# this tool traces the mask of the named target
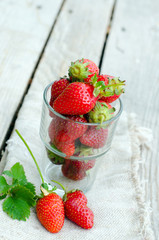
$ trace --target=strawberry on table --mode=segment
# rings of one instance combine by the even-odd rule
[[[97,96],[95,97],[93,93],[94,91],[94,87],[88,84],[87,84],[80,82],[74,82],[70,84],[64,89],[64,90],[56,99],[54,102],[53,107],[55,111],[61,114],[68,115],[83,115],[87,113],[92,110],[95,105],[98,98]]]
[[[96,74],[98,75],[99,73],[99,69],[96,64],[92,61],[88,59],[82,59],[71,63],[71,66],[69,68],[69,74],[70,78],[72,81],[83,82],[89,83],[91,78]]]
[[[61,197],[59,196],[55,193],[48,193],[45,189],[41,187],[41,189],[44,195],[44,197],[40,198],[37,202],[36,206],[36,210],[37,216],[42,225],[50,232],[52,233],[56,233],[60,231],[62,227],[63,227],[65,214],[64,213],[64,205]]]
[[[94,223],[94,215],[92,211],[87,205],[87,199],[83,192],[79,190],[77,190],[66,194],[64,202],[65,213],[66,217],[78,225],[85,229],[90,229],[93,227]]]
[[[54,192],[55,188],[48,190],[49,187],[47,183],[45,183],[41,171],[35,158],[31,150],[26,142],[17,129],[16,132],[23,142],[27,148],[33,159],[38,171],[42,181],[42,183],[40,187],[41,191],[41,195],[39,196],[36,195],[34,198],[34,202],[36,199],[36,211],[37,217],[41,223],[45,228],[47,230],[52,233],[56,233],[60,231],[62,229],[64,222],[65,215],[64,210],[64,206],[63,199]],[[26,195],[25,197],[18,202],[22,203],[23,208],[26,208],[26,204],[23,200],[27,199],[26,200],[31,203],[31,200],[32,199],[28,198],[26,189],[31,191],[29,195],[33,192],[35,192],[35,191],[31,183],[25,181],[25,175],[21,173],[23,173],[21,167],[20,169],[16,169],[17,174],[19,171],[20,175],[21,184],[18,183],[18,185],[22,184],[26,184],[27,188],[25,189],[20,189],[19,194],[22,198],[21,193],[22,193]],[[22,215],[24,211],[21,209],[18,210]],[[14,196],[16,197],[17,198],[18,194]],[[15,206],[12,206],[11,209]],[[15,183],[17,182],[16,180]],[[16,200],[17,203],[17,199]]]

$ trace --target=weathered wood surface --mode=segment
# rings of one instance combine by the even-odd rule
[[[11,122],[30,80],[39,57],[48,37],[49,33],[56,18],[58,12],[62,3],[62,0],[50,0],[46,1],[38,0],[33,1],[29,0],[22,1],[20,0],[6,0],[4,1],[0,1],[0,31],[1,29],[0,38],[0,107],[0,150]]]
[[[119,76],[123,79],[126,79],[126,93],[123,97],[124,109],[128,112],[136,112],[139,123],[144,127],[151,128],[153,133],[153,144],[151,153],[144,152],[146,164],[146,167],[143,172],[147,182],[146,193],[147,200],[151,200],[151,206],[153,210],[153,221],[156,234],[156,239],[159,239],[159,191],[159,162],[158,164],[159,156],[159,136],[158,138],[159,130],[159,53],[159,17],[158,13],[159,5],[159,0],[142,0],[134,2],[133,0],[122,1],[124,0],[118,0],[116,6],[108,40],[102,66],[102,72],[106,71],[110,74]]]
[[[34,91],[42,90],[46,84],[60,76],[66,74],[69,62],[78,58],[85,57],[92,59],[99,65],[101,59],[106,33],[110,29],[106,43],[101,69],[101,72],[111,74],[126,79],[126,94],[122,98],[124,105],[124,109],[128,112],[136,112],[140,125],[147,127],[152,128],[154,137],[152,153],[145,152],[146,159],[146,168],[142,169],[142,173],[146,178],[147,182],[146,193],[147,200],[150,200],[153,211],[153,223],[157,240],[159,237],[159,222],[158,218],[159,214],[159,197],[158,193],[159,179],[158,161],[159,153],[158,147],[159,117],[159,98],[158,92],[159,70],[158,66],[159,60],[159,23],[158,16],[159,2],[156,0],[143,0],[137,1],[129,0],[125,1],[121,0],[114,1],[112,0],[89,0],[85,1],[77,0],[66,0],[58,17],[55,25],[33,79],[29,92]],[[22,97],[31,75],[34,70],[39,55],[62,2],[60,1],[48,1],[41,9],[39,1],[25,1],[12,1],[12,6],[6,11],[4,3],[9,1],[0,2],[0,10],[6,14],[0,16],[1,21],[2,35],[0,39],[1,50],[2,54],[0,58],[1,64],[0,78],[6,81],[0,80],[0,90],[2,101],[0,104],[0,146],[12,119],[14,113]],[[29,9],[26,13],[22,12],[18,19],[25,18],[31,18],[30,22],[24,21],[20,29],[16,29],[18,25],[18,20],[15,20],[17,25],[13,27],[14,14],[17,12],[17,7],[26,12],[25,3]],[[109,26],[114,2],[116,3],[115,8],[111,22],[111,27]],[[12,40],[8,37],[10,28],[12,33]],[[7,97],[4,91],[8,87]],[[39,79],[47,79],[43,83]],[[38,15],[41,10],[40,21]],[[26,23],[28,29],[24,31]],[[19,93],[19,98],[17,95],[17,90]],[[10,105],[8,110],[8,100]],[[4,22],[8,20],[9,24]]]

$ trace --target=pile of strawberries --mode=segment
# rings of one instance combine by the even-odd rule
[[[88,150],[101,148],[105,145],[108,135],[108,129],[102,126],[102,123],[112,118],[115,110],[110,104],[120,97],[124,90],[125,81],[122,81],[118,78],[108,75],[99,75],[99,69],[95,63],[88,59],[82,59],[71,63],[71,65],[68,70],[68,77],[61,78],[53,83],[51,89],[51,96],[49,104],[56,111],[67,118],[61,118],[50,111],[50,115],[52,118],[48,131],[50,139],[50,144],[53,148],[57,149],[66,155],[65,159],[58,156],[48,150],[48,155],[54,164],[62,164],[62,174],[70,179],[77,180],[83,179],[86,175],[87,171],[93,167],[95,163],[95,160],[83,161],[70,160],[69,157],[73,155],[76,156],[85,156],[85,151],[88,155]],[[85,123],[99,123],[99,126],[89,126]]]

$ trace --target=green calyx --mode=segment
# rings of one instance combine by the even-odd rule
[[[112,114],[115,110],[115,108],[113,108],[109,109],[106,103],[97,101],[95,106],[93,110],[88,113],[89,121],[89,122],[94,123],[101,123],[101,124],[105,121],[106,121],[112,118]]]
[[[100,96],[98,95],[103,96],[113,96],[114,94],[119,95],[122,93],[124,93],[124,89],[123,86],[125,85],[125,81],[122,81],[118,78],[114,78],[112,79],[108,78],[109,80],[108,84],[106,85],[104,81],[98,81],[97,82],[98,78],[96,74],[93,76],[92,77],[90,83],[93,85],[94,89],[93,93],[95,97]]]
[[[75,153],[78,153],[78,156],[88,156],[93,154],[93,148],[86,146],[81,144],[80,146],[76,147]]]
[[[68,73],[69,75],[72,79],[72,81],[77,81],[84,82],[84,78],[85,80],[91,73],[91,71],[90,73],[87,67],[89,63],[88,62],[84,63],[83,64],[83,60],[79,61],[78,59],[76,62],[72,62],[70,67],[69,68],[69,73]]]
[[[117,77],[111,79],[109,78],[108,77],[109,82],[104,91],[101,95],[104,96],[111,96],[115,94],[118,95],[120,95],[125,92],[125,89],[123,87],[125,84],[125,80],[123,81],[121,80]]]
[[[64,163],[65,161],[65,159],[64,158],[59,156],[52,151],[51,152],[48,148],[47,151],[48,158],[54,163],[54,164],[59,165]],[[58,150],[53,143],[52,145],[51,143],[51,147],[56,150]]]

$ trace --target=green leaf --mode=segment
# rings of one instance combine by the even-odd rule
[[[11,196],[7,198],[3,203],[3,211],[7,213],[10,217],[14,219],[26,221],[26,218],[29,218],[30,214],[30,208],[26,201],[20,198],[12,198]]]
[[[96,87],[100,87],[101,86],[105,88],[106,88],[106,86],[104,82],[105,81],[100,81],[96,83]]]
[[[13,177],[12,173],[10,172],[12,171],[6,170],[2,173],[2,174],[6,175],[10,177]]]
[[[34,183],[33,185],[31,182],[27,182],[24,186],[28,189],[35,195],[36,195]]]
[[[0,200],[1,200],[5,198],[6,198],[7,194],[2,194],[4,195],[0,195]]]
[[[36,204],[36,202],[34,198],[35,196],[29,189],[24,186],[19,185],[15,186],[14,188],[12,188],[10,192],[15,199],[19,199],[18,198],[22,199],[30,206],[35,206]]]
[[[24,184],[27,182],[27,181],[24,170],[23,166],[19,163],[17,163],[13,165],[11,169],[11,173],[13,178],[16,180],[18,180],[19,183]]]
[[[0,194],[6,194],[8,191],[10,187],[11,186],[7,184],[9,183],[7,183],[5,178],[2,176],[0,176]]]
[[[100,93],[100,90],[96,88],[95,88],[93,92],[93,94],[96,98]]]

